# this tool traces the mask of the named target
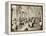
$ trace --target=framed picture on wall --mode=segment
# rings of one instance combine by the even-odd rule
[[[44,32],[45,28],[44,30],[44,19],[43,21],[44,17],[44,3],[40,3],[28,2],[6,2],[6,16],[7,14],[6,19],[6,23],[7,21],[6,26],[6,33],[11,34],[16,34],[25,33],[29,33],[40,32]]]

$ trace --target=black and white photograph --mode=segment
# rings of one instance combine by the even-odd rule
[[[46,36],[46,1],[44,0],[0,0],[0,36]]]
[[[41,30],[42,32],[43,28],[43,6],[41,5],[30,5],[18,4],[11,4],[11,32],[19,32],[32,31],[40,31]]]

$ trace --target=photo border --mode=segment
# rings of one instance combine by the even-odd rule
[[[45,3],[40,3],[28,2],[10,2],[7,4],[9,4],[8,8],[9,7],[8,9],[9,11],[9,16],[8,20],[9,26],[9,31],[8,29],[9,34],[18,34],[29,33],[34,33],[41,32],[45,32],[45,21],[44,20],[45,14],[44,9],[45,11],[44,7],[45,9],[44,4]],[[11,11],[11,4],[18,4],[23,5],[21,4],[26,5],[39,5],[43,6],[43,30],[39,31],[30,31],[18,32],[11,32],[11,25],[10,27],[11,23],[11,15],[12,17],[11,13],[10,9]]]

